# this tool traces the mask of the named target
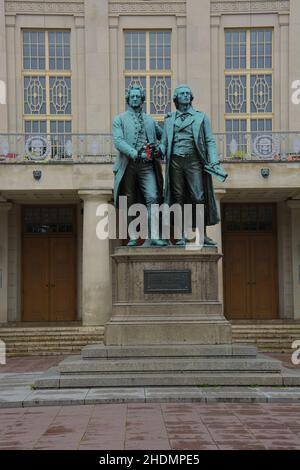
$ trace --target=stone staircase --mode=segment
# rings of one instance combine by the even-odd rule
[[[84,347],[80,356],[69,357],[62,361],[57,367],[50,369],[34,382],[37,389],[101,388],[105,387],[186,386],[265,386],[300,385],[300,375],[283,368],[281,362],[272,358],[257,353],[256,347],[235,344],[211,345],[114,346],[106,346],[99,344]]]
[[[41,326],[41,324],[17,324],[0,326],[0,337],[6,344],[6,348],[8,357],[19,356],[42,355],[54,355],[79,354],[83,346],[103,342],[104,328],[95,326],[84,327],[79,323],[65,324],[51,323]],[[256,347],[259,351],[282,353],[292,353],[294,349],[290,348],[294,340],[300,340],[300,321],[241,322],[235,321],[230,323],[232,324],[232,330],[233,342]]]
[[[49,355],[62,355],[79,353],[85,345],[97,343],[103,341],[104,328],[95,326],[80,326],[82,325],[72,326],[58,325],[52,326],[20,326],[14,327],[8,326],[0,327],[0,339],[6,343],[6,352],[8,357],[19,356],[27,356],[36,355],[40,356]]]
[[[293,353],[292,345],[293,341],[300,340],[300,321],[273,321],[275,320],[267,322],[242,322],[235,321],[231,322],[232,326],[232,336],[233,342],[247,344],[256,346],[259,351],[282,353]]]

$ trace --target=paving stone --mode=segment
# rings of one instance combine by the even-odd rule
[[[247,403],[255,403],[266,402],[267,400],[266,396],[256,388],[248,387],[206,387],[202,389],[204,394],[206,402],[224,402]]]
[[[300,394],[299,392],[295,392],[292,390],[289,391],[285,390],[283,391],[275,391],[265,392],[265,396],[267,397],[267,401],[273,403],[279,403],[283,402],[289,403],[296,402],[300,402]]]
[[[32,392],[28,386],[19,386],[15,387],[13,386],[2,388],[0,390],[0,408],[17,407],[22,407],[23,402]]]
[[[15,386],[5,385],[0,388],[0,403],[1,407],[22,406],[43,406],[69,404],[124,403],[144,402],[151,403],[201,402],[214,403],[218,402],[241,403],[295,403],[300,401],[300,392],[299,388],[287,387],[259,387],[255,388],[247,387],[157,387],[142,388],[144,387],[126,388],[74,389],[57,389],[37,390],[33,391],[27,386]]]
[[[64,405],[73,405],[75,404],[80,405],[85,403],[85,399],[89,389],[80,389],[64,390],[58,389],[60,390],[38,390],[34,391],[28,396],[23,401],[23,407],[36,406]]]
[[[203,393],[200,388],[194,387],[159,387],[161,388],[153,387],[148,387],[150,388],[145,388],[146,402],[150,403],[153,402],[195,402],[205,401],[205,397]]]
[[[282,370],[283,380],[283,384],[287,386],[300,386],[300,368],[291,369],[287,368],[284,367]]]
[[[291,450],[300,448],[300,435],[290,427],[300,428],[300,408],[298,404],[213,403],[130,403],[126,403],[60,407],[21,408],[1,410],[0,449],[104,449],[143,449],[168,449],[185,450],[224,449],[246,450],[255,449],[278,449]],[[272,423],[272,428],[267,427]]]
[[[90,389],[87,394],[85,400],[85,404],[110,403],[120,403],[141,402],[145,402],[145,393],[144,388],[102,388],[100,389]]]
[[[265,386],[261,386],[256,388],[253,390],[265,393],[277,391],[275,392],[288,392],[299,393],[300,395],[300,387],[275,387],[269,386],[263,387]]]
[[[242,344],[238,343],[233,343],[232,346],[232,354],[235,356],[254,356],[254,358],[257,354],[257,349],[255,346]]]
[[[38,377],[40,377],[41,373],[39,372],[32,372],[28,373],[1,373],[0,376],[0,387],[3,385],[9,385],[13,386],[22,385],[28,385],[33,384]]]
[[[60,379],[59,371],[58,367],[52,367],[43,373],[35,380],[34,385],[36,388],[41,389],[58,389],[59,387],[59,377]]]
[[[49,376],[45,375],[45,376],[36,380],[34,384],[35,388],[40,389],[59,389],[59,376]]]

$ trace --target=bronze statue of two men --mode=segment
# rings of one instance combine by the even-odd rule
[[[114,204],[118,207],[119,195],[126,196],[128,207],[140,200],[147,206],[149,226],[148,233],[149,244],[155,246],[163,246],[169,244],[151,231],[151,205],[165,202],[170,206],[175,203],[181,206],[184,215],[184,204],[204,204],[204,245],[215,246],[215,242],[206,235],[206,226],[218,224],[219,219],[212,182],[212,174],[224,181],[227,175],[220,166],[217,155],[215,140],[212,133],[209,120],[206,114],[196,110],[192,107],[193,95],[191,89],[186,85],[180,85],[175,89],[173,99],[176,108],[175,112],[168,113],[165,119],[163,130],[153,118],[142,111],[143,104],[145,100],[145,93],[138,85],[129,89],[126,95],[128,107],[127,111],[115,117],[113,124],[113,138],[114,144],[119,153],[114,166],[115,179],[114,184]],[[163,178],[160,158],[166,159],[165,184],[163,190]],[[182,225],[181,235],[175,244],[185,246],[186,240]],[[127,246],[137,246],[137,241],[136,237],[131,237]]]

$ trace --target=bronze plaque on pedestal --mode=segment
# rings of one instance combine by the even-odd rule
[[[144,293],[192,293],[191,282],[191,269],[183,269],[179,270],[175,269],[171,269],[169,270],[144,270]]]

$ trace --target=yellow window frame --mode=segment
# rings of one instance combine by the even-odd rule
[[[55,76],[72,77],[72,73],[71,66],[69,71],[59,70],[50,70],[49,65],[49,32],[67,32],[71,33],[70,29],[30,29],[24,28],[22,32],[45,32],[45,70],[28,69],[24,69],[23,44],[23,34],[22,37],[22,88],[23,92],[22,96],[23,100],[22,109],[23,132],[25,132],[25,121],[46,121],[46,130],[47,134],[51,133],[50,125],[51,121],[72,121],[72,114],[50,114],[50,77]],[[24,76],[45,77],[46,97],[46,114],[25,114],[24,89]]]

